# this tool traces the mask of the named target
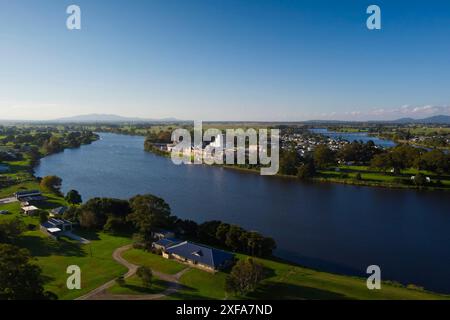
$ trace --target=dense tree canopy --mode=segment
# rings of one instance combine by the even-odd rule
[[[106,198],[93,198],[86,202],[86,203],[79,207],[78,211],[78,215],[80,218],[80,224],[84,227],[90,228],[101,229],[105,226],[109,217],[115,217],[122,218],[125,224],[125,219],[130,212],[131,211],[129,202],[125,200]]]
[[[323,144],[320,145],[315,148],[314,153],[314,165],[318,168],[326,168],[330,166],[335,165],[336,161],[336,157],[335,152],[332,151],[327,145]]]
[[[312,178],[316,172],[316,170],[313,162],[308,162],[310,163],[305,163],[301,165],[300,166],[297,170],[297,177],[301,180],[307,180]]]
[[[53,299],[57,298],[54,294],[44,291],[43,285],[44,281],[41,273],[41,269],[35,264],[30,263],[31,256],[27,250],[8,244],[0,244],[0,300],[42,300]]]
[[[300,158],[298,154],[295,149],[290,149],[292,150],[283,150],[280,155],[280,159],[279,162],[280,164],[279,171],[281,174],[290,175],[296,175],[297,173],[297,168],[300,163]]]
[[[21,219],[17,218],[14,219],[9,220],[1,221],[0,226],[0,243],[14,243],[17,238],[21,235],[21,233],[25,231],[25,225]]]
[[[170,226],[171,222],[171,213],[170,206],[161,198],[149,194],[147,195],[138,195],[130,199],[130,205],[132,212],[128,216],[128,221],[132,222],[139,232],[143,235],[146,242],[151,242],[152,233],[155,229]]]
[[[418,168],[423,170],[427,170],[441,174],[450,172],[450,155],[446,154],[440,150],[435,149],[428,152],[423,153],[417,160],[417,164]]]
[[[58,193],[60,192],[60,190],[62,183],[62,179],[57,176],[51,175],[53,176],[47,176],[43,178],[42,179],[40,183],[41,188],[49,192]]]
[[[363,164],[369,163],[372,158],[377,154],[381,153],[381,150],[375,146],[374,142],[370,140],[366,143],[355,141],[345,145],[338,151],[337,156],[340,160],[347,162],[353,162]]]
[[[74,190],[70,190],[66,195],[65,198],[68,203],[72,204],[77,205],[82,203],[82,198],[78,191]]]

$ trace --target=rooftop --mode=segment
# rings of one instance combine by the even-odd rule
[[[27,207],[22,207],[22,210],[27,211],[31,211],[38,210],[38,208],[34,206],[25,206]]]
[[[170,254],[175,254],[184,258],[188,259],[192,261],[213,267],[215,269],[222,265],[225,261],[233,259],[234,255],[230,253],[217,249],[194,243],[188,241],[184,241],[184,242],[174,245],[166,249],[166,252]]]
[[[59,219],[51,218],[49,220],[41,224],[41,226],[42,226],[49,230],[52,229],[57,228],[62,225],[72,224],[70,223],[72,222],[63,219]]]
[[[39,195],[42,193],[38,190],[25,190],[23,191],[19,191],[14,194],[17,196],[24,196],[35,195]]]
[[[163,247],[166,248],[170,247],[179,243],[183,241],[175,238],[163,238],[153,243],[155,244]]]

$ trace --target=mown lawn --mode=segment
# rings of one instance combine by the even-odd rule
[[[108,293],[114,294],[125,295],[134,295],[155,294],[160,293],[164,291],[168,286],[167,282],[164,281],[153,275],[152,284],[150,288],[144,287],[141,280],[138,276],[134,275],[126,280],[125,285],[121,286],[117,284],[108,289]]]
[[[401,174],[396,175],[381,173],[383,172],[376,171],[366,166],[338,166],[339,171],[335,171],[333,167],[327,170],[320,170],[316,179],[322,181],[322,180],[334,182],[343,182],[341,183],[376,185],[380,186],[410,188],[416,187],[411,184],[411,176],[416,175],[419,171],[413,168],[402,170]],[[434,184],[431,184],[427,187],[434,188],[446,188],[450,187],[450,176],[438,176],[431,172],[421,170],[420,172],[430,177],[432,182],[441,181],[442,185],[438,186]],[[361,180],[356,180],[356,176],[359,172],[361,176]],[[343,173],[347,175],[347,177],[342,177]]]
[[[143,250],[135,249],[130,249],[123,254],[123,257],[128,261],[136,265],[149,267],[154,270],[162,273],[171,274],[175,274],[181,271],[187,267],[180,263],[170,260],[166,259],[161,256]]]
[[[99,286],[125,273],[127,269],[113,260],[112,255],[113,251],[118,248],[131,242],[129,238],[113,236],[103,233],[84,233],[76,230],[76,233],[90,240],[91,244],[83,245],[68,239],[61,239],[57,241],[50,239],[39,231],[25,233],[20,246],[28,248],[36,259],[36,263],[43,269],[43,273],[47,280],[45,288],[57,294],[60,299],[73,299],[87,293]],[[66,271],[69,265],[76,265],[80,267],[81,271],[81,290],[71,290],[67,289],[66,283],[68,275]]]
[[[115,262],[112,257],[112,253],[116,248],[130,243],[131,239],[123,237],[113,236],[103,233],[84,232],[80,230],[74,232],[92,241],[90,244],[84,245],[66,238],[62,238],[57,241],[50,238],[39,230],[39,222],[37,217],[28,217],[20,215],[18,211],[20,207],[19,202],[6,205],[0,206],[2,210],[9,210],[14,213],[0,217],[0,219],[10,219],[18,217],[24,221],[27,226],[34,226],[34,230],[26,231],[18,240],[15,244],[20,247],[28,249],[33,257],[36,264],[42,268],[44,277],[46,281],[45,285],[45,289],[53,292],[58,295],[59,299],[73,299],[86,293],[106,282],[126,272],[126,268]],[[68,290],[66,284],[68,275],[66,271],[69,265],[78,265],[81,269],[82,275],[81,279],[82,283],[82,290]]]
[[[27,231],[22,235],[16,244],[30,251],[36,262],[42,269],[46,282],[45,289],[51,291],[58,295],[59,299],[73,299],[90,291],[110,280],[126,272],[126,268],[114,261],[112,257],[113,251],[119,247],[131,243],[131,238],[114,236],[103,233],[84,232],[80,230],[74,232],[92,241],[87,246],[63,237],[58,241],[53,240],[39,230],[39,218],[24,216],[20,213],[20,202],[15,202],[8,204],[0,205],[0,210],[8,210],[12,214],[0,215],[0,220],[12,219],[18,217],[29,227],[35,228]],[[78,265],[81,269],[82,274],[81,278],[82,290],[68,290],[66,284],[68,275],[66,271],[69,265]],[[44,193],[47,200],[36,205],[40,208],[48,210],[54,208],[67,205],[66,201],[61,197],[50,193]],[[26,182],[0,190],[0,197],[8,197],[18,190],[29,189],[39,189],[38,182]]]
[[[167,298],[171,299],[188,300],[211,299],[219,300],[228,299],[232,299],[236,298],[225,291],[225,282],[227,274],[223,272],[211,273],[197,269],[192,269],[188,271],[181,277],[180,282],[182,285],[182,289]]]
[[[39,189],[39,184],[35,181],[29,181],[27,182],[23,182],[19,184],[11,186],[4,188],[0,188],[0,198],[3,198],[10,197],[16,192],[22,190],[34,190]]]
[[[450,299],[450,296],[446,296],[427,292],[422,290],[410,289],[402,286],[389,283],[382,283],[381,290],[368,290],[366,284],[366,279],[355,277],[346,276],[317,271],[274,261],[262,259],[254,259],[264,265],[267,271],[268,277],[263,281],[261,286],[253,293],[248,297],[258,299],[361,299],[368,300],[372,299],[385,300],[410,299]]]
[[[382,290],[368,290],[366,286],[366,279],[321,272],[275,261],[255,258],[259,262],[265,267],[266,276],[256,291],[243,298],[252,299],[346,299],[382,300],[415,299],[450,299],[450,296],[436,294],[417,289],[410,289],[403,286],[390,283],[382,283]],[[183,275],[181,279],[184,288],[168,298],[171,299],[235,299],[238,298],[225,292],[225,281],[227,274],[222,272],[212,274],[196,269],[192,269]],[[237,255],[240,259],[247,258],[242,255]]]

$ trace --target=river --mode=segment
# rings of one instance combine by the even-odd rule
[[[350,142],[356,141],[366,143],[369,141],[373,141],[375,145],[377,145],[386,148],[393,147],[397,144],[391,140],[383,139],[379,138],[375,136],[371,136],[366,132],[340,132],[330,131],[325,128],[314,128],[309,130],[312,132],[323,135],[330,138],[338,140],[346,140]]]
[[[450,293],[450,193],[431,191],[395,190],[334,184],[309,184],[290,179],[267,177],[222,168],[199,165],[174,165],[170,159],[145,152],[143,148],[144,137],[101,133],[99,141],[44,158],[36,169],[36,176],[57,175],[63,179],[62,191],[77,189],[85,201],[93,197],[113,197],[126,199],[137,194],[151,193],[162,197],[170,204],[173,214],[200,222],[215,219],[237,224],[249,229],[274,237],[278,245],[276,255],[319,270],[364,276],[367,266],[374,264],[381,266],[383,280],[394,280],[407,284],[412,283],[430,290]]]

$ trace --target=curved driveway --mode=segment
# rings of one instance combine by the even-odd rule
[[[153,270],[152,271],[155,276],[168,283],[167,289],[160,293],[143,295],[118,295],[109,293],[106,291],[116,283],[116,278],[106,283],[86,294],[76,299],[77,300],[148,300],[161,299],[176,292],[180,288],[179,279],[190,268],[186,268],[174,275],[170,275]],[[135,275],[139,266],[133,264],[123,258],[122,254],[126,251],[132,248],[132,245],[127,245],[116,249],[113,253],[113,259],[127,268],[128,268],[128,272],[123,276],[126,279]]]

